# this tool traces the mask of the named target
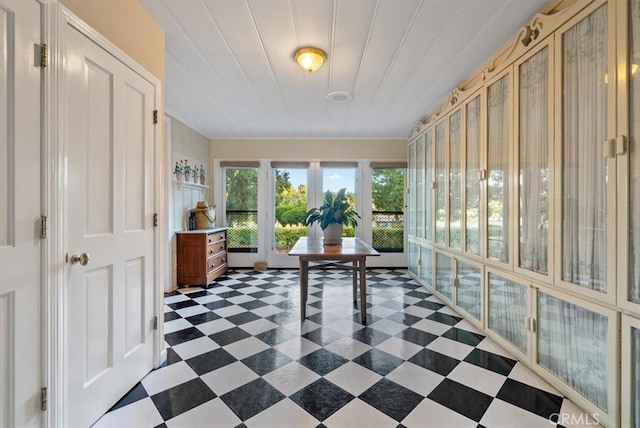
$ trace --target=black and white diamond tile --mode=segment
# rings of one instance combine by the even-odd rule
[[[182,289],[165,296],[164,326],[167,361],[159,368],[151,372],[96,423],[94,427],[191,427],[390,427],[499,427],[508,426],[529,427],[555,426],[548,418],[558,412],[581,412],[574,404],[499,347],[415,281],[404,270],[372,269],[367,272],[368,297],[367,326],[360,323],[360,307],[352,302],[351,275],[340,271],[314,271],[310,273],[307,319],[300,323],[298,271],[292,269],[261,272],[247,270],[231,271],[207,289],[199,288]]]

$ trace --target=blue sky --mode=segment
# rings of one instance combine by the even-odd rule
[[[323,192],[329,189],[333,191],[337,191],[342,188],[347,188],[347,192],[354,193],[355,173],[355,169],[335,168],[323,168]],[[300,169],[290,169],[290,183],[296,188],[302,183],[307,184],[306,170]]]

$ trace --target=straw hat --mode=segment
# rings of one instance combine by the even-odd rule
[[[208,210],[209,208],[207,201],[198,201],[196,206],[195,210]]]

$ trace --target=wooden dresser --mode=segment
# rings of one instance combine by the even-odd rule
[[[182,286],[206,286],[222,275],[227,272],[227,227],[219,228],[176,232],[177,236],[177,285]]]

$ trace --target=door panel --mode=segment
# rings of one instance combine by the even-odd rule
[[[40,22],[41,10],[37,1],[13,0],[0,0],[0,426],[40,426],[41,413],[38,399],[41,385],[41,321],[40,302],[41,242],[37,231],[41,213],[40,196],[41,109],[41,69],[34,61],[34,46],[41,42]]]
[[[65,116],[64,130],[67,158],[67,249],[69,257],[86,253],[89,257],[87,265],[68,263],[66,270],[66,334],[67,344],[66,371],[68,375],[65,402],[68,426],[88,426],[104,413],[148,372],[153,368],[154,230],[153,226],[154,182],[154,159],[153,132],[154,86],[73,27],[67,25],[64,36],[66,44],[64,84]]]

